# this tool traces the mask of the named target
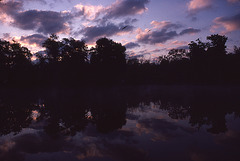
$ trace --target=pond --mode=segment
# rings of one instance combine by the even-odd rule
[[[80,161],[176,161],[237,161],[240,157],[240,88],[234,87],[207,87],[185,86],[143,86],[139,87],[115,87],[109,88],[105,87],[77,89],[75,90],[66,89],[38,90],[5,90],[0,93],[0,161],[7,161]]]

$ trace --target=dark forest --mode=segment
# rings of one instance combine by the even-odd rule
[[[0,87],[79,87],[89,85],[102,85],[106,86],[119,85],[131,85],[154,84],[169,85],[173,84],[208,85],[240,85],[240,47],[234,47],[234,52],[229,54],[226,50],[227,37],[220,35],[211,35],[207,37],[208,42],[203,42],[198,39],[189,43],[189,50],[183,49],[171,49],[167,55],[161,56],[154,63],[147,60],[140,60],[132,57],[126,59],[126,48],[121,44],[107,38],[98,39],[94,48],[89,49],[84,41],[71,38],[64,38],[60,41],[57,35],[53,34],[41,45],[46,49],[46,54],[36,53],[37,60],[34,64],[31,59],[33,55],[27,48],[14,41],[10,42],[5,40],[0,40]]]

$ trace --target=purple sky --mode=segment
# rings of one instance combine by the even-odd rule
[[[76,39],[84,39],[90,47],[95,44],[96,39],[103,37],[108,37],[127,46],[127,54],[131,56],[140,55],[144,55],[146,59],[155,57],[165,53],[172,48],[185,48],[190,41],[200,38],[202,41],[206,41],[206,36],[213,34],[225,34],[228,38],[228,51],[232,51],[234,45],[240,46],[240,0],[142,0],[48,0],[2,0],[0,3],[0,38],[9,40],[14,39],[21,43],[34,52],[42,50],[41,43],[52,33],[56,33],[60,38],[69,37],[73,37]]]

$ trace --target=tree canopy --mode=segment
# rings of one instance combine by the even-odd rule
[[[95,50],[96,51],[92,52],[90,61],[94,64],[113,65],[122,65],[126,63],[126,53],[125,55],[126,48],[119,43],[117,43],[109,39],[105,38],[102,38],[98,40],[97,39],[96,44]]]
[[[215,34],[207,37],[207,42],[203,42],[199,39],[189,42],[189,49],[170,49],[167,55],[160,56],[156,62],[152,62],[148,60],[132,58],[126,58],[126,49],[123,45],[105,37],[97,40],[95,47],[88,49],[85,41],[72,38],[63,38],[61,41],[57,35],[52,34],[42,44],[46,51],[35,54],[38,59],[37,63],[32,63],[32,53],[25,47],[23,47],[15,41],[10,42],[5,40],[0,40],[0,85],[4,86],[9,85],[30,85],[32,84],[46,86],[50,86],[77,85],[82,86],[88,84],[111,84],[115,83],[119,84],[143,84],[147,83],[168,84],[184,83],[191,84],[217,84],[222,83],[233,84],[240,84],[240,47],[235,46],[232,53],[227,53],[226,48],[227,37],[222,35]]]

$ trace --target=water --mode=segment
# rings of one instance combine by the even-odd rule
[[[76,90],[45,90],[31,91],[14,90],[1,93],[0,98],[0,161],[41,161],[45,160],[58,161],[76,161],[80,160],[87,161],[172,161],[240,161],[240,111],[239,88],[229,87],[167,87],[145,86],[147,87],[101,88],[88,88]]]

